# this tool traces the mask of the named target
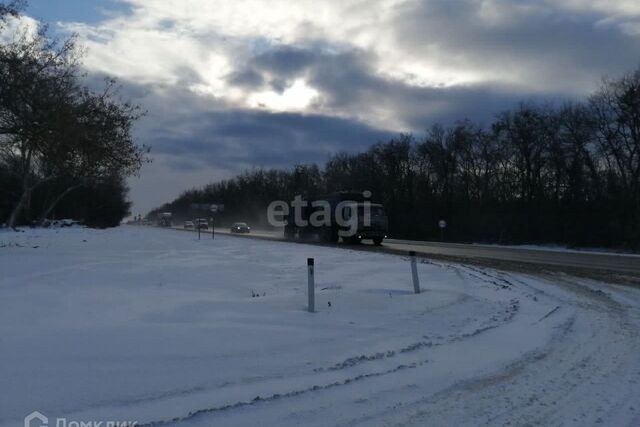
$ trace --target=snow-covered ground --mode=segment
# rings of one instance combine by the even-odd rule
[[[439,262],[418,264],[424,293],[413,295],[409,262],[403,257],[343,249],[221,236],[197,240],[192,233],[137,227],[100,231],[84,229],[30,230],[23,233],[0,232],[0,426],[21,426],[24,416],[37,409],[50,418],[82,421],[127,420],[145,423],[193,426],[472,425],[640,425],[640,291],[557,275],[532,276]],[[316,259],[317,313],[306,313],[306,257]]]

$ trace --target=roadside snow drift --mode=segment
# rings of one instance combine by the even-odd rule
[[[21,426],[25,416],[36,409],[52,420],[63,418],[69,421],[131,420],[143,424],[219,426],[438,425],[593,425],[640,425],[640,291],[544,273],[537,277],[440,262],[423,262],[418,265],[423,294],[413,295],[409,262],[403,257],[317,246],[206,235],[199,242],[193,233],[137,227],[123,227],[112,230],[66,229],[0,233],[0,426]],[[316,258],[316,314],[306,312],[306,257]]]

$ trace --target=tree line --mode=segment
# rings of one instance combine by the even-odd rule
[[[142,115],[138,107],[120,99],[117,86],[114,80],[107,78],[101,90],[94,90],[85,85],[81,61],[82,52],[74,37],[60,41],[49,36],[46,26],[34,30],[22,24],[9,32],[6,27],[9,20],[18,18],[23,2],[0,2],[0,31],[4,36],[0,42],[0,194],[0,221],[10,227],[26,224],[42,224],[50,217],[82,219],[87,225],[102,227],[117,225],[128,214],[129,208],[125,178],[137,172],[146,158],[147,148],[137,145],[132,136],[132,125]]]
[[[491,124],[483,125],[465,120],[450,126],[435,125],[423,136],[403,134],[386,142],[377,143],[363,153],[339,153],[332,156],[322,168],[317,165],[298,165],[289,170],[271,169],[253,169],[234,178],[187,191],[171,202],[151,212],[171,211],[180,219],[199,214],[189,210],[193,203],[224,203],[226,212],[216,215],[221,223],[241,220],[264,226],[266,205],[273,200],[292,200],[294,195],[301,194],[311,199],[330,192],[342,190],[372,191],[375,198],[384,203],[389,216],[391,236],[420,239],[439,239],[438,220],[447,220],[446,238],[453,241],[509,243],[555,243],[571,245],[640,248],[640,69],[616,79],[604,79],[598,89],[583,102],[573,102],[562,105],[524,103],[509,111],[498,114]]]

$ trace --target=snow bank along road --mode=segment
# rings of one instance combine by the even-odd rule
[[[352,249],[376,250],[387,253],[399,253],[411,251],[427,256],[442,256],[456,258],[494,260],[546,266],[565,267],[580,270],[610,272],[620,274],[631,274],[640,277],[640,255],[636,254],[611,253],[568,250],[552,250],[490,245],[448,243],[391,239],[387,239],[381,248],[366,244]],[[269,240],[283,240],[283,232],[261,231],[254,231],[250,234],[234,235],[241,237],[257,238]],[[216,233],[232,234],[225,230],[216,230]]]
[[[190,234],[144,227],[123,227],[112,230],[29,230],[24,233],[0,232],[0,426],[18,426],[31,410],[70,421],[130,420],[149,425],[209,426],[330,426],[363,425],[434,426],[495,425],[640,426],[640,290],[553,274],[535,276],[451,263],[424,260],[418,267],[424,293],[413,295],[408,260],[402,256],[225,236],[198,241]],[[317,314],[306,313],[306,257],[316,258]]]

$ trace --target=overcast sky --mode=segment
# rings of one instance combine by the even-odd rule
[[[81,44],[87,48],[84,64],[93,79],[107,74],[118,78],[128,96],[149,112],[136,128],[139,141],[152,146],[154,162],[142,169],[140,178],[130,179],[135,213],[142,213],[178,195],[182,190],[224,178],[251,167],[288,167],[300,162],[325,161],[331,153],[342,150],[357,151],[404,130],[419,134],[436,122],[450,123],[463,118],[484,121],[522,101],[581,99],[594,89],[603,75],[615,76],[640,67],[640,1],[634,0],[121,0],[31,0],[27,15],[50,24],[58,34],[77,33]]]

